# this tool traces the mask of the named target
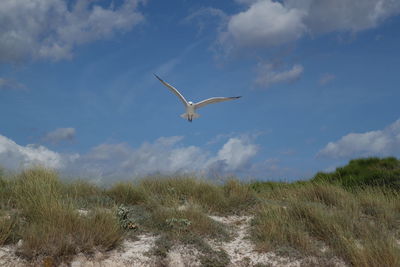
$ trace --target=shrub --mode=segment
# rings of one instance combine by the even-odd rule
[[[339,184],[348,187],[373,186],[381,186],[398,190],[400,189],[400,161],[393,157],[383,158],[384,159],[376,158],[367,158],[351,160],[346,166],[336,169],[336,171],[331,173],[317,173],[312,180],[318,182],[322,181]]]

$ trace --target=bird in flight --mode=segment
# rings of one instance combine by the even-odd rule
[[[173,93],[182,101],[185,107],[186,112],[181,115],[180,116],[185,119],[187,119],[191,123],[193,119],[201,117],[200,116],[200,115],[196,113],[196,110],[209,104],[232,100],[240,98],[242,96],[228,97],[214,97],[200,101],[201,102],[194,103],[191,101],[187,101],[181,93],[175,88],[163,80],[155,74],[153,75]]]

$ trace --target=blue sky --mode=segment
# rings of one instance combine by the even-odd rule
[[[127,179],[154,173],[194,172],[210,176],[233,174],[246,179],[291,180],[310,178],[315,172],[332,170],[352,158],[368,156],[400,156],[399,72],[400,66],[400,2],[393,0],[340,0],[336,1],[286,0],[159,1],[153,0],[99,1],[29,0],[2,0],[0,6],[0,165],[10,170],[17,170],[39,164],[54,168],[68,176],[88,177],[97,180]],[[189,123],[178,116],[185,111],[178,99],[153,77],[154,72],[182,92],[187,99],[197,101],[213,96],[244,96],[238,100],[207,106],[198,111],[201,117]]]

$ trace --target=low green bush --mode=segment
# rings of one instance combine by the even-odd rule
[[[319,182],[323,181],[324,182],[335,183],[349,188],[371,186],[378,186],[390,188],[396,190],[400,190],[400,161],[392,156],[387,158],[364,158],[351,160],[346,166],[338,168],[333,172],[329,173],[325,173],[321,172],[316,174],[311,181]]]

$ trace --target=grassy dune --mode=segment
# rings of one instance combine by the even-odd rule
[[[163,259],[173,245],[178,243],[194,246],[202,255],[200,259],[204,266],[226,266],[230,261],[225,251],[213,249],[206,240],[228,240],[234,237],[226,226],[211,219],[209,215],[227,216],[232,214],[253,216],[249,235],[259,251],[271,251],[289,256],[308,255],[322,259],[336,257],[353,266],[400,266],[400,246],[396,243],[400,238],[400,197],[397,185],[399,181],[397,161],[390,160],[391,165],[373,160],[360,169],[359,165],[366,162],[357,162],[354,175],[347,168],[346,173],[351,182],[343,178],[343,168],[331,174],[318,174],[311,181],[291,183],[262,182],[244,183],[232,179],[218,185],[195,177],[151,177],[133,182],[118,183],[108,188],[102,188],[84,181],[62,182],[55,171],[39,168],[35,168],[10,176],[0,174],[0,245],[20,243],[17,254],[31,261],[50,259],[54,263],[65,261],[80,252],[89,254],[99,250],[106,251],[117,247],[124,238],[134,238],[141,233],[153,233],[159,236],[152,253]],[[378,173],[383,173],[389,182],[382,182],[377,175],[357,183],[356,175],[365,177],[366,169],[371,168]]]

